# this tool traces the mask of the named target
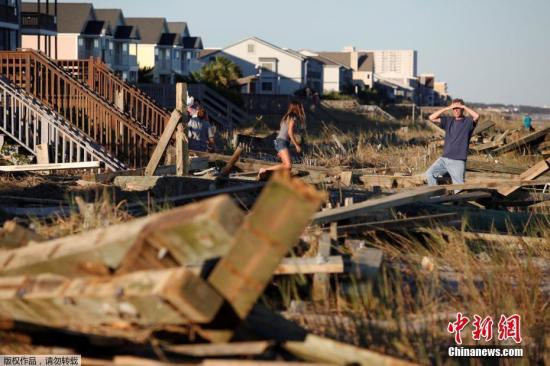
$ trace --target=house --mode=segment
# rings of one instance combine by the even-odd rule
[[[124,80],[132,82],[137,82],[138,74],[137,53],[138,55],[138,44],[140,41],[140,33],[138,28],[127,24],[125,18],[121,9],[96,9],[95,12],[98,19],[104,22],[104,28],[102,33],[104,34],[103,51],[102,59]],[[110,36],[106,37],[109,31]]]
[[[202,63],[212,62],[216,57],[223,56],[231,60],[240,68],[242,75],[247,81],[244,91],[254,94],[276,94],[291,95],[308,86],[312,89],[322,93],[323,64],[312,58],[292,50],[276,46],[256,37],[250,37],[222,49],[211,52],[201,58]]]
[[[341,63],[329,59],[320,55],[321,54],[306,50],[302,50],[300,53],[318,61],[323,65],[322,76],[323,83],[322,87],[323,93],[332,92],[343,92],[351,86],[353,73],[351,68]]]
[[[183,75],[188,75],[197,69],[197,62],[200,52],[204,49],[201,37],[191,37],[188,25],[186,22],[168,22],[168,26],[170,33],[177,34],[179,38],[177,42],[177,50],[179,53],[176,59],[178,60],[179,65],[177,65],[177,73]]]
[[[178,48],[182,37],[175,33],[170,33],[168,24],[165,18],[126,18],[127,24],[140,28],[141,41],[138,45],[137,58],[137,62],[140,68],[153,68],[154,81],[162,83],[174,83],[174,74],[180,69],[176,54],[181,52]]]
[[[102,56],[102,37],[108,36],[111,31],[109,27],[105,27],[103,21],[97,20],[93,5],[89,3],[59,3],[57,6],[57,52],[53,55],[56,59],[67,60],[71,60]],[[40,36],[34,35],[23,35],[22,40],[22,48],[28,48],[41,49]],[[33,9],[36,5],[32,3],[23,3],[23,10],[26,11]],[[53,15],[55,10],[50,7],[49,14]]]
[[[356,51],[355,47],[347,47],[341,52],[317,52],[320,56],[339,64],[343,65],[352,70],[352,76],[353,84],[362,89],[365,88],[372,88],[374,84],[374,55],[370,52],[364,52]]]

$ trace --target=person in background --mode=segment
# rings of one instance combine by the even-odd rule
[[[532,119],[529,114],[526,114],[523,118],[523,126],[525,130],[529,131],[533,131],[534,129],[532,126]]]
[[[290,171],[292,166],[291,156],[289,151],[290,143],[294,144],[298,153],[301,153],[302,149],[300,144],[297,140],[295,134],[298,128],[305,125],[305,116],[304,109],[301,103],[294,101],[289,104],[287,112],[283,117],[280,123],[280,128],[277,137],[274,142],[275,148],[277,155],[281,160],[281,164],[276,165],[269,168],[262,168],[259,172],[260,179],[264,173],[268,171],[285,170]]]
[[[437,177],[449,173],[453,184],[463,184],[465,179],[465,171],[470,139],[479,119],[479,114],[465,105],[462,99],[454,99],[450,106],[437,111],[429,116],[429,120],[440,125],[441,128],[445,130],[445,138],[444,143],[443,156],[436,160],[426,173],[428,185],[432,186],[437,185]],[[453,116],[441,116],[448,111],[452,111]],[[463,112],[467,112],[470,116],[465,116]]]
[[[214,152],[214,139],[215,133],[214,129],[206,119],[206,112],[205,107],[199,106],[195,116],[190,119],[188,123],[188,145],[190,150],[201,151],[207,151]]]
[[[192,97],[193,96],[187,98],[187,111],[189,115],[190,118],[196,117],[199,104],[199,101]]]

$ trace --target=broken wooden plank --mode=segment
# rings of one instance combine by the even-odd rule
[[[533,166],[519,175],[518,179],[523,180],[531,180],[535,179],[546,172],[550,169],[550,167],[547,160],[543,160]],[[504,196],[508,196],[517,190],[521,188],[520,186],[512,186],[514,187],[502,188],[498,189],[497,192]]]
[[[374,365],[401,366],[412,365],[412,363],[389,356],[377,353],[366,349],[362,349],[357,347],[314,335],[309,333],[303,342],[295,341],[291,341],[283,343],[283,348],[304,360],[316,362],[326,362],[338,365],[347,365],[352,364],[369,366]]]
[[[511,174],[521,174],[524,170],[522,167],[518,166],[505,165],[501,163],[497,163],[496,161],[486,162],[469,159],[466,164],[466,171],[489,172]]]
[[[32,246],[0,252],[0,275],[56,273],[68,276],[81,275],[106,275],[112,272],[127,272],[139,269],[162,268],[189,263],[196,263],[225,254],[229,247],[228,237],[232,237],[245,216],[229,196],[218,196],[210,199],[128,222],[46,242],[36,246]]]
[[[296,244],[301,233],[306,228],[311,216],[318,208],[323,199],[324,195],[299,180],[290,178],[289,174],[279,173],[272,177],[258,198],[251,212],[245,219],[233,238],[230,251],[218,262],[207,281],[228,301],[239,317],[244,318],[252,308],[262,293],[273,273],[289,249]]]
[[[319,258],[320,257],[297,258],[283,258],[281,262],[273,273],[276,275],[303,274],[319,274],[340,273],[344,273],[344,262],[342,256],[330,256]]]
[[[514,150],[543,137],[550,132],[550,126],[543,129],[524,136],[515,141],[505,145],[492,151],[492,153],[497,154],[508,152]]]
[[[520,187],[529,186],[535,186],[544,185],[550,182],[550,178],[539,178],[541,179],[529,180],[509,179],[505,180],[501,179],[489,179],[475,183],[441,185],[438,187],[443,187],[450,192],[460,190],[469,190],[490,189],[495,190],[500,189],[504,187],[512,187],[516,186]]]
[[[20,172],[37,171],[60,170],[83,169],[89,169],[100,168],[102,162],[96,161],[91,161],[87,162],[80,162],[62,163],[40,164],[18,165],[4,166],[0,166],[0,172]]]
[[[178,124],[182,121],[183,114],[178,110],[174,110],[171,115],[170,119],[166,124],[165,128],[159,140],[155,149],[145,170],[145,175],[150,176],[155,175],[155,172],[164,153],[167,147],[170,142]]]
[[[472,134],[472,136],[475,136],[484,132],[494,127],[495,126],[495,122],[488,120],[478,123],[474,130]]]
[[[359,178],[366,186],[372,187],[377,186],[390,189],[393,188],[404,188],[415,187],[420,186],[425,184],[425,174],[418,174],[413,176],[393,175],[364,175]]]
[[[242,152],[242,148],[240,146],[235,149],[235,150],[231,156],[231,157],[224,167],[221,171],[219,177],[225,177],[229,176],[230,173],[233,168],[238,161]]]
[[[0,231],[0,249],[11,249],[23,247],[27,245],[31,242],[41,242],[45,240],[43,237],[37,234],[33,231],[22,226],[18,224],[14,221],[6,221]]]
[[[373,199],[358,203],[345,207],[340,207],[319,212],[314,215],[312,225],[319,225],[333,221],[337,221],[359,216],[372,211],[400,206],[441,194],[445,192],[445,188],[437,187],[419,187],[421,188],[412,189],[385,197]]]
[[[542,247],[550,244],[550,239],[525,236],[504,235],[500,234],[486,233],[463,232],[459,235],[468,240],[488,241],[497,243],[502,244],[517,245],[540,246]]]
[[[318,273],[313,276],[312,291],[312,297],[313,301],[321,301],[329,299],[330,289],[330,278],[328,274],[324,273]],[[331,247],[332,243],[330,234],[326,233],[321,233],[317,239],[317,251],[315,259],[319,262],[326,262],[330,255]],[[343,269],[343,263],[342,265],[342,271]]]
[[[145,326],[175,325],[192,323],[206,323],[212,320],[222,305],[223,299],[201,278],[182,268],[135,272],[126,275],[110,277],[88,277],[72,279],[58,275],[42,274],[35,276],[0,277],[0,307],[2,314],[10,319],[48,326],[75,329],[83,329],[112,324],[134,324]]]
[[[274,342],[268,341],[250,341],[246,342],[238,342],[214,344],[210,343],[204,344],[194,344],[172,345],[163,346],[163,349],[178,354],[202,358],[209,357],[234,356],[247,356],[260,355],[266,352],[266,350],[274,345]]]

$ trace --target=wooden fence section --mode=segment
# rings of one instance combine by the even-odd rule
[[[151,134],[158,137],[162,132],[170,116],[169,112],[158,104],[144,92],[135,86],[127,83],[116,75],[108,66],[99,59],[93,58],[81,60],[60,60],[56,63],[72,76],[77,79],[86,84],[95,92],[109,102],[115,104],[120,110],[129,115],[134,119],[141,122]]]
[[[64,118],[74,127],[79,129],[103,147],[111,154],[130,167],[139,167],[146,164],[152,152],[152,146],[158,141],[144,125],[121,112],[116,107],[97,95],[84,84],[73,78],[55,63],[40,52],[30,50],[0,52],[0,73],[14,84],[41,101]]]

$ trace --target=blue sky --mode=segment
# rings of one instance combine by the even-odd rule
[[[126,16],[163,16],[170,20],[183,20],[188,22],[192,34],[202,36],[205,47],[222,47],[249,36],[255,35],[279,46],[297,49],[328,50],[340,50],[347,45],[354,45],[359,49],[416,49],[419,53],[419,73],[434,73],[439,80],[447,81],[452,95],[471,101],[550,106],[550,0],[337,0],[280,0],[276,1],[240,0],[159,0],[153,1],[131,0],[90,0],[97,7],[122,8]]]

